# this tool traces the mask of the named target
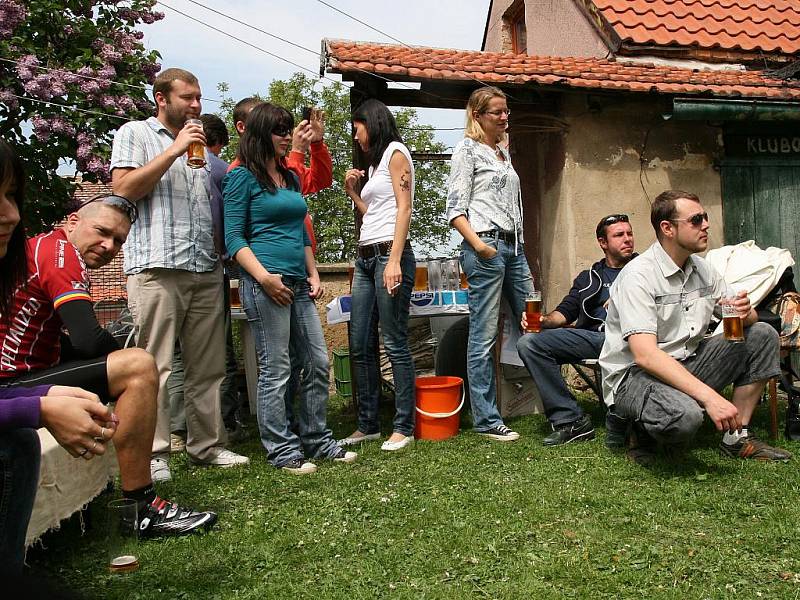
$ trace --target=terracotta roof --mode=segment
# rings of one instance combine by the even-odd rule
[[[758,51],[769,53],[792,54],[800,52],[800,2],[796,0],[593,0],[594,4],[623,42],[643,45],[690,46],[711,49]]]
[[[92,285],[92,298],[95,303],[123,301],[127,301],[126,277],[123,270],[123,252],[121,251],[108,265],[96,270],[89,270],[89,274]],[[87,200],[97,195],[112,192],[111,185],[79,181],[73,197],[76,201]]]
[[[330,72],[353,74],[365,72],[400,81],[453,80],[468,81],[473,78],[486,83],[513,85],[533,84],[565,88],[636,92],[652,92],[675,95],[701,95],[726,98],[764,98],[774,100],[800,100],[800,81],[769,78],[762,71],[716,70],[695,70],[651,63],[629,63],[606,59],[538,56],[406,46],[337,40],[325,40],[327,55],[327,68]]]

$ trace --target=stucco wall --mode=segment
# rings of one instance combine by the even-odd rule
[[[525,0],[525,17],[527,32],[528,55],[600,57],[606,56],[608,50],[593,26],[572,0]],[[484,51],[511,51],[510,34],[504,30],[502,15],[514,4],[513,0],[494,0],[492,8]]]
[[[599,218],[612,213],[627,213],[631,219],[638,251],[644,250],[656,239],[649,221],[650,202],[665,189],[681,189],[698,194],[710,217],[710,247],[719,247],[723,242],[720,178],[712,163],[721,152],[721,140],[718,129],[701,123],[682,123],[662,120],[660,107],[651,99],[640,101],[610,98],[597,101],[592,112],[588,110],[585,96],[575,95],[564,99],[561,115],[569,127],[564,133],[544,135],[537,147],[544,160],[553,165],[559,164],[552,155],[555,149],[562,154],[563,169],[554,173],[551,165],[540,194],[540,252],[542,283],[547,307],[553,308],[568,290],[576,273],[603,256],[593,236]],[[557,138],[563,149],[558,150]]]

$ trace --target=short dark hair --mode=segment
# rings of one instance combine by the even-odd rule
[[[169,68],[159,73],[156,77],[153,83],[153,96],[154,101],[157,93],[161,93],[167,97],[172,89],[172,82],[176,80],[182,81],[188,84],[199,84],[198,80],[196,76],[190,72],[186,70],[178,68]]]
[[[627,214],[618,213],[620,214],[613,214],[603,217],[598,223],[596,230],[596,238],[601,239],[606,239],[607,228],[612,225],[620,222],[629,223],[629,218]]]
[[[27,277],[27,268],[25,230],[22,219],[23,215],[26,179],[23,164],[18,153],[4,140],[0,139],[0,183],[13,182],[16,186],[15,201],[21,220],[16,226],[9,241],[7,253],[0,261],[0,319],[4,320],[8,318],[8,313],[13,301],[13,295],[18,286],[24,284]]]
[[[676,201],[681,198],[700,203],[700,198],[696,195],[688,192],[677,190],[667,190],[658,195],[652,203],[651,208],[650,220],[658,239],[660,236],[660,223],[665,220],[669,221],[675,218],[676,205]]]
[[[225,146],[229,143],[229,134],[226,126],[222,119],[216,115],[212,114],[202,114],[200,117],[208,146],[214,146],[218,144]]]
[[[263,100],[257,97],[247,97],[236,103],[232,112],[233,123],[235,128],[236,123],[239,122],[246,123],[248,115],[254,107],[264,102]]]

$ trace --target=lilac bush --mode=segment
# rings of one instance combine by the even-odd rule
[[[73,182],[56,175],[59,164],[65,160],[74,162],[79,173],[88,181],[109,181],[108,163],[113,132],[127,120],[145,118],[153,112],[152,100],[143,86],[152,82],[161,68],[158,52],[146,50],[141,41],[145,34],[136,28],[160,20],[165,15],[154,10],[155,0],[93,0],[0,0],[0,136],[14,145],[23,156],[30,179],[28,203],[36,209],[28,214],[30,231],[37,232],[59,220],[74,187]]]

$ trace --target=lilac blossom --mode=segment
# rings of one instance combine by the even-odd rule
[[[0,39],[6,38],[11,36],[18,25],[24,22],[27,16],[27,11],[24,5],[14,0],[3,0],[0,4]]]

